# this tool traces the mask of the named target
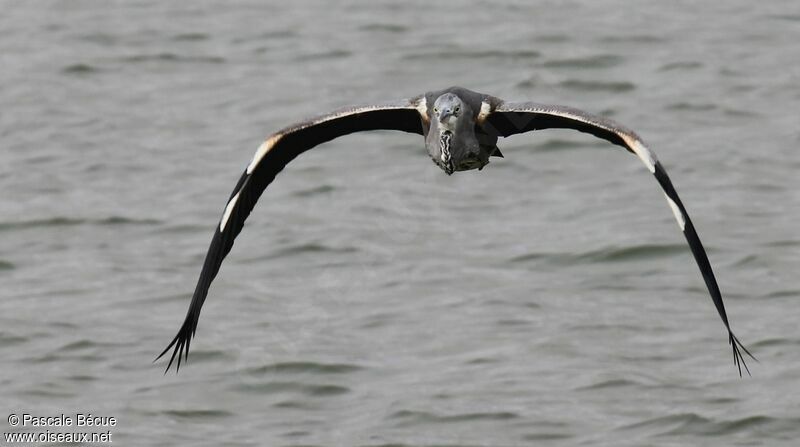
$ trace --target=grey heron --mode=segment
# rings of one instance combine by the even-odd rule
[[[488,164],[490,156],[503,157],[496,144],[499,138],[536,130],[555,128],[571,129],[590,134],[626,149],[637,156],[658,182],[695,258],[713,302],[727,331],[735,364],[741,377],[743,367],[750,374],[741,351],[756,359],[740,342],[731,330],[719,287],[706,253],[686,210],[663,166],[635,132],[611,120],[568,107],[547,105],[528,102],[514,103],[459,87],[451,87],[397,102],[346,108],[289,126],[273,134],[262,143],[245,169],[232,192],[214,232],[187,314],[177,334],[156,360],[173,348],[167,371],[177,357],[176,372],[180,367],[182,357],[187,362],[190,343],[195,334],[201,310],[212,282],[261,194],[287,164],[302,153],[320,144],[350,133],[381,129],[402,131],[422,135],[429,154],[434,163],[449,175],[455,172],[482,168]]]

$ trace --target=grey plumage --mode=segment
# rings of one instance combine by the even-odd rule
[[[455,171],[462,171],[474,169],[482,169],[489,161],[489,156],[494,155],[501,156],[497,147],[498,135],[486,133],[481,126],[476,124],[483,104],[500,104],[499,99],[458,87],[454,87],[440,91],[428,93],[424,95],[427,106],[427,113],[430,118],[430,125],[425,128],[426,146],[433,161],[449,174]],[[451,144],[450,165],[442,162],[439,141],[442,132],[450,132],[452,136]]]

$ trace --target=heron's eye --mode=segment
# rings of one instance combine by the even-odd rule
[[[439,109],[438,108],[434,108],[434,112],[437,113],[439,112]]]
[[[455,114],[456,113],[460,112],[460,106],[456,106],[454,110]]]

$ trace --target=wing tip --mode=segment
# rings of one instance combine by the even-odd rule
[[[176,375],[179,371],[182,360],[184,364],[188,364],[188,358],[189,348],[193,332],[188,326],[188,322],[184,322],[184,323],[176,335],[168,345],[153,361],[154,364],[172,349],[173,351],[165,370],[165,376],[175,361],[177,355],[176,371]]]
[[[759,363],[759,361],[739,340],[733,333],[733,332],[729,330],[729,344],[731,345],[732,349],[734,364],[737,367],[740,377],[743,377],[742,368],[743,366],[749,377],[753,377],[744,359],[744,357],[741,351],[743,350],[750,358]]]

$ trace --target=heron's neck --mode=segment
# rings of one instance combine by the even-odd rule
[[[440,132],[439,142],[440,154],[440,158],[445,167],[445,171],[450,174],[454,171],[453,164],[451,157],[451,143],[453,135],[451,131],[445,130]]]

